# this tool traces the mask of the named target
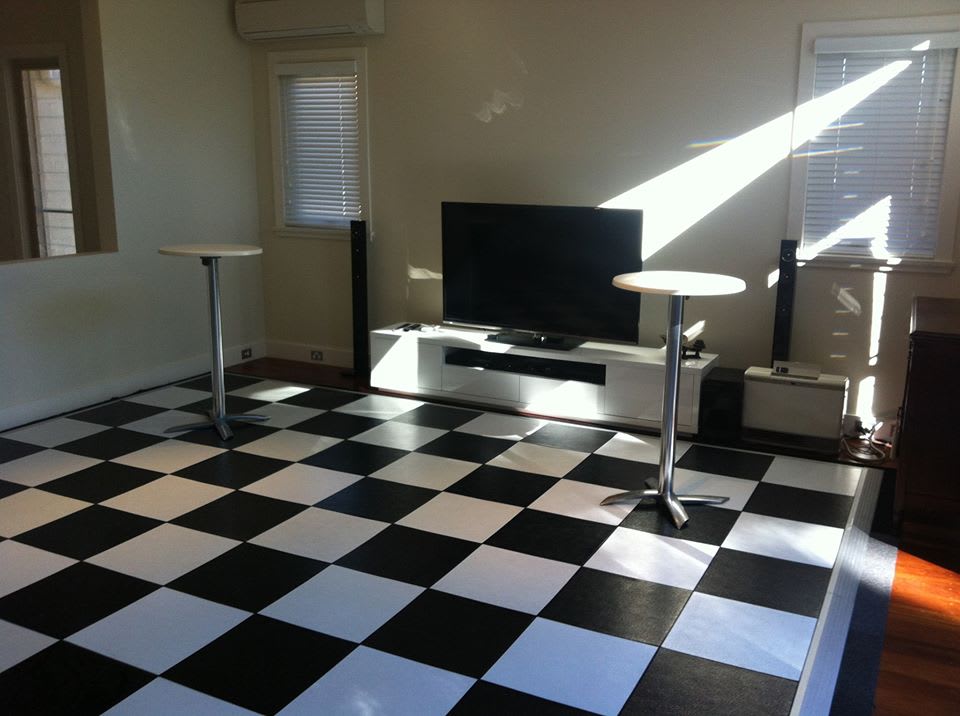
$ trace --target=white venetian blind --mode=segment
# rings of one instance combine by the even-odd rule
[[[298,227],[347,228],[351,219],[360,219],[362,213],[360,185],[360,138],[357,67],[353,61],[277,66],[279,82],[283,162],[284,225]]]
[[[822,96],[894,62],[909,62],[906,68],[809,142],[802,244],[802,252],[881,258],[934,258],[937,246],[940,194],[956,57],[956,48],[922,49],[922,42],[912,49],[890,49],[882,47],[896,42],[861,42],[872,38],[861,38],[858,49],[837,51],[843,40],[831,38],[817,45],[814,97]]]

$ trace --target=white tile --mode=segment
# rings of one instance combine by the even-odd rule
[[[635,507],[635,503],[606,505],[600,505],[602,500],[624,490],[598,485],[590,484],[568,479],[559,481],[528,506],[529,508],[610,525],[619,525],[623,520]]]
[[[495,466],[509,469],[558,477],[563,477],[587,457],[588,453],[538,445],[531,443],[519,442],[487,463]]]
[[[422,401],[379,395],[369,395],[335,409],[336,412],[342,412],[385,420],[391,419],[422,405]]]
[[[727,502],[721,503],[716,506],[721,508],[742,511],[759,482],[753,480],[724,476],[694,471],[681,468],[675,468],[674,477],[674,492],[681,495],[697,495],[724,496],[729,498]]]
[[[306,505],[313,505],[360,480],[363,476],[298,463],[288,466],[243,488],[243,491]]]
[[[350,440],[376,445],[407,450],[415,450],[425,444],[445,434],[446,430],[408,423],[390,421],[382,424],[354,436]]]
[[[116,496],[103,502],[105,506],[161,520],[168,521],[213,501],[231,492],[230,488],[209,484],[172,475],[167,475],[142,486]]]
[[[660,439],[656,437],[619,432],[609,441],[596,451],[596,454],[658,465],[660,461]],[[680,458],[689,448],[692,444],[686,441],[677,440],[675,444],[675,460]]]
[[[175,410],[168,410],[139,420],[124,424],[123,428],[162,437],[173,437],[177,433],[166,433],[167,429],[183,425],[199,423],[204,420],[205,416],[197,413]]]
[[[75,563],[75,559],[70,558],[10,540],[0,542],[0,597],[4,596],[49,576]]]
[[[205,399],[210,399],[211,393],[207,391],[203,391],[175,386],[169,386],[126,397],[125,401],[138,403],[168,409],[173,409],[198,402]]]
[[[817,619],[697,592],[691,596],[663,644],[665,648],[756,671],[794,680],[799,679]]]
[[[457,428],[457,432],[464,432],[489,437],[518,441],[535,432],[549,421],[527,417],[508,415],[496,413],[484,413]]]
[[[220,448],[176,440],[168,440],[147,447],[114,459],[112,462],[165,473],[172,473],[222,453],[224,449]]]
[[[260,612],[266,616],[359,643],[368,637],[420,594],[425,588],[332,565]]]
[[[599,714],[615,714],[620,711],[655,654],[657,647],[543,619],[537,618],[484,676],[484,680]]]
[[[170,716],[174,714],[190,714],[190,716],[257,716],[254,712],[164,679],[156,678],[148,684],[105,712],[103,716]]]
[[[249,617],[250,613],[166,588],[161,588],[67,638],[68,642],[156,674],[165,671]]]
[[[520,512],[523,508],[449,493],[440,493],[416,510],[410,513],[396,523],[400,525],[478,542],[485,541]]]
[[[49,448],[86,437],[108,429],[110,427],[68,418],[56,418],[17,429],[3,434],[2,437]]]
[[[749,513],[742,513],[721,546],[727,548],[829,568],[833,566],[843,535],[843,529]]]
[[[0,467],[0,474],[4,480],[28,486],[37,486],[56,479],[103,462],[102,460],[72,454],[52,449],[48,449],[3,463]]]
[[[283,716],[327,714],[367,714],[381,716],[440,716],[447,713],[463,696],[476,680],[469,677],[361,646],[356,649],[326,674],[279,712]]]
[[[0,668],[1,672],[30,657],[55,643],[57,639],[5,621],[0,620]]]
[[[311,434],[288,429],[274,432],[267,436],[234,448],[238,452],[243,452],[278,459],[296,462],[306,458],[341,442],[340,438]]]
[[[585,565],[590,568],[691,590],[695,588],[719,548],[713,545],[668,537],[626,528],[617,528]]]
[[[0,499],[0,536],[10,538],[90,506],[90,503],[30,488]]]
[[[387,527],[386,523],[318,508],[309,508],[250,540],[250,543],[322,561],[333,562],[362,544]]]
[[[245,386],[237,389],[228,391],[228,395],[243,397],[273,403],[308,391],[312,388],[306,385],[274,380],[263,380],[263,381]]]
[[[539,613],[579,569],[575,565],[516,552],[486,545],[481,545],[432,587],[434,589],[507,608],[532,614]]]
[[[864,471],[863,467],[776,456],[763,478],[762,482],[849,496],[854,496]]]
[[[476,463],[450,458],[419,453],[411,453],[373,473],[373,477],[394,482],[438,490],[445,490],[480,466]]]
[[[163,524],[147,532],[87,559],[90,563],[159,584],[165,584],[181,576],[229,550],[240,543],[234,540],[170,524]]]
[[[251,412],[270,418],[266,423],[268,426],[281,429],[290,427],[319,415],[327,411],[282,403],[274,403],[253,409]]]

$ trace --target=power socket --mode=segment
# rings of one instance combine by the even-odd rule
[[[252,348],[243,348],[241,351],[241,360],[250,359],[252,356]]]
[[[313,361],[323,361],[323,352],[319,350],[310,350],[310,359]]]

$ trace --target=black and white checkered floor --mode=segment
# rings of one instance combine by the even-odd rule
[[[228,444],[207,429],[169,437],[165,428],[190,421],[209,401],[209,379],[193,380],[4,433],[0,438],[0,714],[382,714],[617,713],[786,714],[792,706],[862,468],[678,443],[677,490],[728,495],[724,507],[693,507],[689,525],[679,532],[655,510],[630,505],[598,506],[601,499],[656,475],[657,438],[502,414],[228,375],[228,410],[269,414],[268,424],[241,426]]]

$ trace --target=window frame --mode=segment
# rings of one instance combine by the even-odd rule
[[[318,64],[350,62],[355,63],[357,74],[357,106],[359,141],[359,185],[361,210],[358,219],[370,223],[371,217],[367,98],[366,48],[360,47],[351,47],[295,51],[267,52],[268,88],[269,92],[273,186],[273,231],[278,236],[301,237],[340,240],[350,240],[349,227],[309,227],[288,225],[285,220],[284,147],[280,84],[280,74],[280,68],[301,65],[306,70]]]
[[[883,259],[836,253],[818,256],[805,260],[808,265],[818,266],[892,270],[904,271],[950,272],[953,268],[957,251],[960,204],[960,48],[958,50],[944,154],[944,169],[940,186],[938,231],[935,256],[931,259],[917,258]],[[833,37],[874,37],[960,31],[960,14],[878,20],[803,23],[796,107],[813,99],[817,60],[814,48],[816,40]],[[807,158],[794,156],[791,166],[787,235],[802,245],[807,186]]]

